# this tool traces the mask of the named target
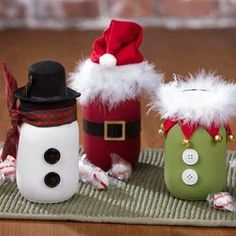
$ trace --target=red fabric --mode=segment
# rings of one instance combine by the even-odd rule
[[[17,104],[17,100],[14,95],[17,88],[17,83],[13,76],[11,75],[6,66],[2,63],[4,74],[4,78],[6,86],[5,93],[6,91],[6,96],[7,104],[11,120],[11,127],[7,132],[3,149],[1,159],[4,160],[9,154],[15,158],[16,158],[17,147],[19,138],[19,132],[18,127],[23,123],[28,123],[35,126],[42,127],[46,127],[57,126],[70,123],[77,119],[77,111],[76,104],[69,107],[52,110],[44,110],[28,112],[23,112],[19,111]]]
[[[213,137],[214,137],[219,134],[220,126],[217,126],[213,123],[210,127],[206,128],[205,128],[209,134]]]
[[[229,135],[232,135],[232,131],[230,125],[228,124],[226,125],[225,126],[226,133],[229,137]]]
[[[4,80],[6,85],[5,90],[7,105],[10,117],[11,117],[11,125],[12,125],[11,129],[7,132],[6,136],[6,140],[3,149],[1,159],[5,160],[8,155],[15,157],[17,149],[17,145],[18,141],[19,133],[17,125],[18,125],[20,121],[19,117],[19,113],[17,105],[17,100],[14,95],[15,90],[18,88],[17,83],[13,76],[11,75],[6,66],[3,62],[2,64],[2,68],[4,73]]]
[[[103,35],[94,41],[93,48],[90,58],[94,63],[99,63],[99,59],[103,54],[107,53],[111,54],[116,57],[117,61],[117,65],[124,65],[128,64],[139,63],[143,61],[144,59],[142,55],[139,51],[139,47],[141,43],[143,35],[143,31],[141,26],[133,22],[112,20],[108,29],[104,31]]]
[[[20,112],[21,118],[21,123],[26,123],[39,127],[48,127],[59,126],[65,124],[69,124],[74,121],[77,120],[77,108],[76,104],[73,105],[68,107],[50,110],[41,110],[30,112]]]
[[[190,139],[193,134],[200,126],[199,124],[193,123],[187,123],[182,121],[178,121],[174,119],[170,118],[166,118],[166,119],[163,124],[164,125],[163,130],[165,134],[166,135],[173,126],[178,123],[186,139]],[[213,137],[214,137],[219,134],[220,126],[216,126],[214,123],[209,127],[202,127]],[[229,124],[224,125],[227,135],[231,135],[232,133]]]
[[[167,118],[164,122],[163,126],[164,124],[163,130],[165,135],[166,134],[167,134],[170,129],[177,123],[177,121],[169,118]]]
[[[103,137],[93,136],[83,132],[84,137],[84,141],[83,145],[84,147],[84,151],[87,155],[88,158],[92,163],[106,171],[110,169],[111,165],[111,159],[110,154],[115,153],[122,157],[125,160],[134,165],[138,160],[140,149],[140,136],[132,138],[128,138],[124,141],[104,141]],[[97,100],[98,101],[93,102],[86,106],[82,107],[83,113],[83,118],[90,121],[97,122],[104,122],[104,120],[116,120],[135,121],[141,119],[140,108],[140,102],[137,100],[132,100],[121,103],[114,108],[110,110],[108,107]]]
[[[190,139],[190,138],[194,132],[195,132],[198,127],[198,125],[196,124],[192,124],[188,122],[188,123],[182,121],[178,122],[180,123],[180,126],[183,133],[186,138],[186,139]]]

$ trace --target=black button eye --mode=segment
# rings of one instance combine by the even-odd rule
[[[58,162],[60,159],[60,153],[57,149],[53,148],[51,148],[47,150],[44,154],[44,158],[46,162],[50,164],[54,164]]]
[[[51,172],[47,174],[44,179],[45,184],[49,187],[52,188],[56,187],[60,182],[60,177],[57,173],[53,172]]]

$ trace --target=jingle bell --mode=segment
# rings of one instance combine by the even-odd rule
[[[158,132],[160,135],[164,135],[164,131],[161,127],[158,131]]]
[[[214,140],[216,141],[214,142],[221,143],[223,139],[224,138],[220,135],[215,135]]]
[[[186,148],[190,146],[190,140],[188,139],[184,139],[183,138],[182,143]]]
[[[228,142],[233,142],[235,137],[234,138],[234,134],[233,136],[232,134],[228,136],[227,139]]]

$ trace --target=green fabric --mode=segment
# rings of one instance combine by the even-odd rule
[[[182,154],[186,148],[182,144],[182,140],[185,138],[179,125],[175,125],[168,133],[166,137],[165,144],[165,181],[168,189],[174,196],[189,200],[204,200],[209,193],[222,191],[226,181],[226,163],[225,159],[226,155],[226,133],[224,128],[221,128],[220,133],[224,140],[220,143],[216,143],[212,137],[208,133],[205,129],[199,128],[195,131],[190,140],[192,144],[187,148],[192,148],[198,152],[199,158],[198,162],[194,165],[190,166],[184,163],[182,159]],[[183,171],[189,168],[195,170],[198,175],[198,181],[196,184],[191,186],[187,185],[182,181],[181,176]]]
[[[145,224],[191,225],[200,226],[236,226],[236,214],[213,209],[209,207],[207,201],[186,201],[178,199],[170,195],[165,186],[163,178],[163,152],[160,150],[145,150],[141,152],[139,163],[134,171],[129,183],[125,186],[119,189],[111,187],[106,191],[95,190],[89,185],[80,183],[77,195],[67,202],[54,204],[42,204],[32,203],[21,197],[16,187],[15,183],[6,183],[0,186],[0,218],[23,219],[58,220],[69,220],[89,222],[105,222],[122,223]],[[236,196],[236,190],[235,186],[236,182],[236,169],[229,168],[228,171],[227,185],[224,191],[229,191],[232,195]],[[227,162],[236,157],[236,153],[228,151]]]

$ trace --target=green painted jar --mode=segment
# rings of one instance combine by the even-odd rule
[[[222,142],[216,142],[212,136],[203,128],[199,128],[191,135],[191,142],[189,147],[185,147],[181,142],[185,137],[178,123],[177,123],[167,132],[165,139],[165,151],[164,176],[166,185],[170,193],[176,197],[189,200],[205,200],[208,194],[221,192],[226,182],[226,131],[224,127],[220,128],[219,134],[223,137]]]
[[[227,141],[233,141],[234,137],[232,134],[230,126],[230,119],[236,115],[236,85],[232,83],[224,81],[221,76],[203,71],[200,71],[194,75],[190,75],[185,77],[174,76],[174,81],[161,84],[159,88],[154,95],[150,104],[151,109],[158,111],[164,122],[160,128],[159,133],[165,135],[164,177],[167,188],[172,195],[176,197],[188,200],[206,200],[208,194],[217,193],[221,192],[226,184],[227,172],[226,162],[227,146]]]

